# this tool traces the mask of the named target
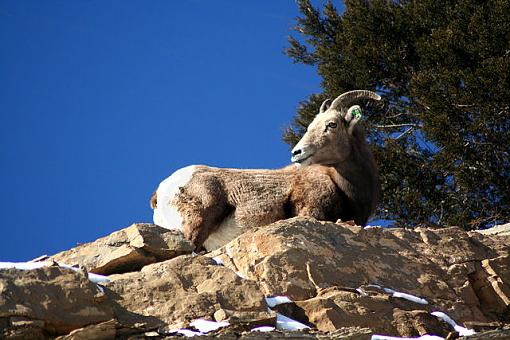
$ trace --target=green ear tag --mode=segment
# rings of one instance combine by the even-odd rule
[[[360,119],[362,117],[362,113],[361,108],[357,107],[355,107],[351,112],[352,116],[356,119]]]

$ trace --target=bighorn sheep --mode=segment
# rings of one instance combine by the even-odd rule
[[[151,199],[151,206],[154,210],[154,224],[171,229],[181,229],[186,237],[198,247],[203,246],[208,250],[213,250],[225,244],[239,235],[248,228],[266,225],[281,219],[297,216],[309,216],[322,220],[335,221],[339,219],[346,221],[353,220],[359,225],[365,225],[377,202],[380,190],[379,178],[373,157],[366,143],[364,131],[358,122],[361,117],[359,105],[348,107],[359,99],[380,100],[380,96],[373,92],[362,90],[345,92],[333,101],[327,100],[323,103],[318,114],[309,126],[306,133],[292,150],[292,162],[297,164],[274,170],[259,169],[255,170],[218,168],[199,165],[189,166],[176,171],[161,183]]]

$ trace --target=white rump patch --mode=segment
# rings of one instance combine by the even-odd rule
[[[190,180],[197,167],[192,165],[180,169],[176,171],[170,176],[161,182],[156,192],[157,194],[157,204],[154,210],[153,220],[155,224],[168,229],[182,229],[182,218],[176,208],[172,203],[175,196],[179,191],[179,188],[185,186]]]

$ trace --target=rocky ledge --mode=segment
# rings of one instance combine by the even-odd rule
[[[0,263],[0,338],[21,339],[99,339],[122,338],[137,339],[194,336],[234,339],[287,338],[384,339],[391,336],[437,339],[458,337],[503,339],[510,337],[510,226],[496,228],[494,233],[466,232],[458,228],[433,229],[429,228],[404,229],[362,228],[345,223],[320,222],[309,218],[293,218],[247,232],[215,252],[204,254],[192,253],[193,247],[180,233],[149,224],[136,224],[105,237],[64,252],[25,263]]]

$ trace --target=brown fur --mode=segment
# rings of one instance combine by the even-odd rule
[[[232,214],[237,222],[245,228],[250,228],[266,225],[279,220],[296,216],[309,216],[321,220],[335,221],[339,219],[346,221],[353,220],[359,225],[364,225],[375,207],[379,194],[379,183],[374,163],[366,168],[366,161],[373,162],[372,159],[364,159],[365,166],[348,162],[335,166],[314,165],[302,167],[292,166],[277,170],[254,170],[222,169],[199,166],[189,183],[182,187],[175,200],[177,208],[183,217],[183,232],[198,248],[224,218]],[[154,194],[150,204],[155,206],[158,197]]]
[[[299,155],[296,159],[307,166],[290,166],[276,170],[248,170],[215,168],[204,166],[197,166],[189,182],[182,187],[172,202],[176,207],[182,217],[182,232],[199,248],[210,234],[216,230],[227,217],[233,217],[237,224],[245,228],[251,228],[266,225],[281,219],[297,216],[309,216],[321,220],[335,221],[339,219],[346,221],[353,220],[359,225],[365,225],[370,215],[375,209],[380,193],[380,182],[373,157],[365,141],[365,133],[354,118],[344,112],[323,105],[321,112],[310,126],[308,131],[296,147]],[[323,130],[326,125],[333,121],[337,123],[332,131]],[[151,200],[151,207],[157,207],[157,198],[155,193]]]
[[[151,197],[150,202],[150,207],[153,209],[155,209],[157,205],[157,195],[156,190]]]

